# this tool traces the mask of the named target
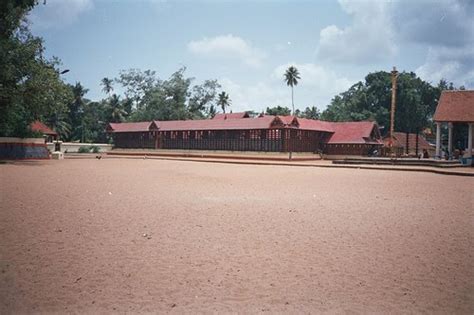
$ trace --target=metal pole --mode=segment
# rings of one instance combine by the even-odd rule
[[[392,88],[391,107],[390,128],[390,135],[389,139],[390,139],[389,145],[390,149],[390,153],[394,152],[392,151],[394,136],[393,138],[394,132],[394,123],[395,117],[396,97],[396,82],[398,74],[398,70],[397,72],[395,65],[392,70],[391,73]]]

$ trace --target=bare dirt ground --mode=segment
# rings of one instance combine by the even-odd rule
[[[472,178],[410,172],[239,165],[135,159],[96,159],[9,163],[0,166],[0,313],[125,313],[165,312],[184,313],[240,312],[329,313],[355,312],[430,313],[474,313],[474,207]]]

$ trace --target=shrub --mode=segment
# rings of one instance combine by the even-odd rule
[[[100,147],[98,146],[94,146],[90,147],[90,148],[93,154],[94,153],[99,153],[100,151]]]
[[[79,146],[78,153],[90,153],[91,149],[91,147],[87,146],[81,146],[80,148]]]

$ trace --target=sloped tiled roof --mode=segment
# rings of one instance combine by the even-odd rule
[[[325,121],[311,119],[301,118],[297,118],[297,120],[299,124],[299,129],[308,130],[312,130],[329,132],[333,132],[335,131],[332,125],[334,123]]]
[[[228,119],[236,119],[249,118],[249,116],[247,112],[239,112],[237,113],[219,113],[214,116],[213,119],[223,119],[221,120]]]
[[[107,129],[107,131],[116,133],[125,132],[145,132],[150,130],[150,126],[152,125],[152,122],[128,122],[126,123],[110,123]]]
[[[39,121],[35,121],[30,125],[30,129],[35,132],[40,132],[46,135],[56,135],[58,134],[43,123]]]
[[[402,132],[394,132],[393,136],[393,146],[396,147],[405,147],[406,145],[406,133]],[[418,147],[421,149],[431,149],[433,148],[427,140],[421,135],[419,135],[418,140]],[[409,143],[409,148],[415,148],[416,146],[416,134],[414,133],[409,133],[408,139]],[[387,146],[388,145],[390,138],[388,136],[384,138],[384,142]]]
[[[436,111],[433,117],[434,121],[445,122],[474,122],[474,89],[469,91],[443,91],[437,106]]]
[[[334,122],[330,123],[334,131],[334,133],[331,137],[328,142],[330,144],[380,144],[383,142],[379,139],[371,139],[371,135],[374,128],[378,128],[376,122],[366,121],[360,121],[358,122]],[[378,129],[374,132],[378,133]]]
[[[256,129],[266,129],[278,125],[283,126],[283,124],[278,117],[270,116],[263,116],[265,117],[240,119],[222,119],[188,120],[166,121],[154,121],[160,131],[173,131],[196,130],[233,130]]]

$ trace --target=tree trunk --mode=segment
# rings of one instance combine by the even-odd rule
[[[293,89],[293,85],[291,86],[292,94],[292,115],[296,114],[295,113],[294,106],[294,96]]]
[[[409,132],[406,132],[406,153],[408,156],[409,152]]]

